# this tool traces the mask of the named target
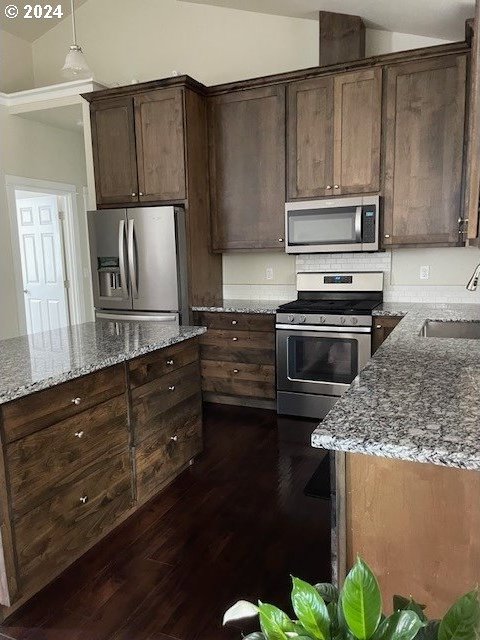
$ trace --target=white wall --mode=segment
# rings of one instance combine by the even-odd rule
[[[16,116],[9,115],[5,107],[0,107],[0,136],[2,141],[0,154],[0,339],[18,335],[19,329],[14,282],[10,227],[5,185],[5,174],[36,179],[67,183],[76,185],[78,190],[77,205],[79,213],[84,210],[82,189],[86,182],[83,134],[68,131]],[[83,248],[82,260],[85,267],[90,262],[87,253],[85,217],[81,215],[80,222],[81,243]],[[86,304],[91,305],[88,288],[86,292]]]
[[[32,88],[34,84],[32,49],[31,43],[0,29],[0,92],[8,93],[22,90]]]

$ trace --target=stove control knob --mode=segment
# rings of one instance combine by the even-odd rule
[[[326,321],[326,317],[324,316],[320,316],[319,320],[320,324],[324,324]]]
[[[355,317],[353,317],[352,320],[352,325],[357,325],[358,323],[358,319]]]
[[[341,317],[340,320],[340,321],[343,326],[346,322],[346,318],[345,317]]]
[[[305,323],[306,321],[306,317],[305,315],[301,315],[299,318],[299,322],[301,323]]]
[[[288,317],[288,321],[292,323],[295,321],[295,316],[291,314]]]

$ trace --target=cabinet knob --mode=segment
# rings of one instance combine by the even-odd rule
[[[382,329],[382,325],[379,324],[374,328],[378,329]]]
[[[174,360],[172,359],[167,359],[166,361],[166,365],[171,366],[174,364]]]
[[[88,497],[87,495],[83,495],[85,496],[80,497],[80,501],[82,504],[86,504],[88,501]]]
[[[239,372],[239,370],[237,369],[233,369],[233,373],[236,374],[240,373]]]
[[[238,341],[238,337],[233,337],[232,340],[233,341],[235,342]]]
[[[168,390],[173,392],[175,389],[175,385],[172,385],[168,387]]]
[[[279,237],[278,240],[278,242],[282,243],[284,242],[284,238],[283,237]]]
[[[387,239],[390,238],[390,234],[385,234],[385,236],[383,236]]]
[[[334,185],[334,189],[339,189],[340,188],[339,185]]]
[[[326,188],[326,190],[331,190],[332,188],[332,186],[331,185],[327,185]]]
[[[75,437],[79,438],[79,439],[83,437],[84,433],[84,432],[85,431],[81,430],[74,433]]]
[[[233,325],[237,325],[238,321],[236,320],[232,320],[231,324]]]
[[[137,193],[136,195],[136,192],[132,192],[131,195],[132,197],[136,197]]]
[[[78,406],[81,402],[81,398],[80,397],[76,397],[71,400],[71,403]]]
[[[178,435],[175,435],[171,437],[170,440],[174,442],[177,442],[178,440]]]
[[[145,194],[143,192],[139,192],[139,196],[143,196]]]

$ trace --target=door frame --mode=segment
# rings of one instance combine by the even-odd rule
[[[15,190],[30,191],[36,193],[43,192],[47,195],[54,195],[63,197],[66,205],[62,221],[63,225],[63,231],[61,241],[63,245],[65,265],[65,277],[69,283],[67,298],[67,303],[71,325],[83,323],[86,317],[83,275],[83,266],[81,258],[80,235],[77,202],[77,186],[70,184],[9,175],[5,175],[5,180],[10,227],[14,274],[16,289],[19,329],[22,334],[27,334],[26,313],[23,292],[23,281],[18,230]]]

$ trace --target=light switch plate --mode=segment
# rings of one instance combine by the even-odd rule
[[[428,280],[430,275],[430,266],[426,265],[424,265],[420,267],[420,279],[423,280]]]
[[[265,276],[266,280],[273,280],[274,274],[273,268],[271,267],[267,267],[265,272]]]

